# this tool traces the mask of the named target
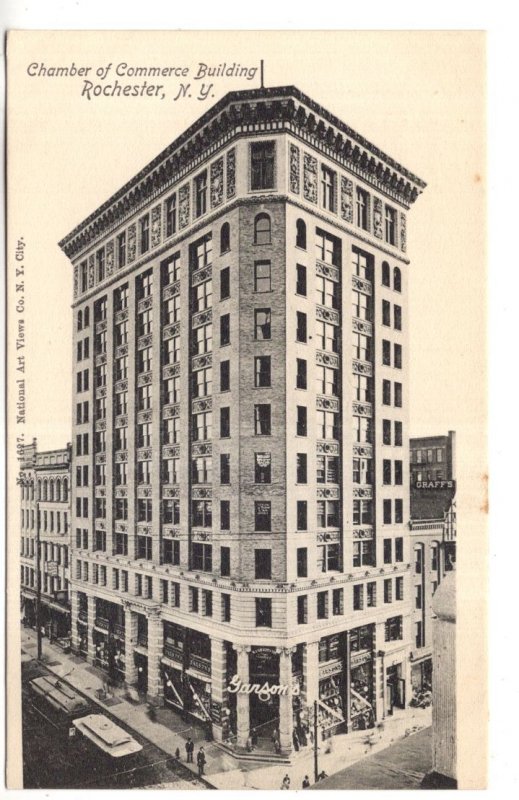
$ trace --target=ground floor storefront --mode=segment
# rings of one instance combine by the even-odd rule
[[[123,682],[152,703],[169,707],[187,718],[193,717],[206,726],[207,735],[241,752],[258,748],[267,752],[286,754],[313,743],[315,735],[324,740],[336,734],[372,728],[381,720],[406,704],[410,693],[409,648],[401,641],[387,645],[387,625],[377,623],[346,629],[313,641],[286,646],[258,646],[235,642],[182,625],[163,617],[159,606],[129,601],[117,603],[73,592],[73,650],[105,671],[110,681]]]
[[[70,639],[71,631],[71,610],[65,598],[55,599],[42,595],[40,605],[40,627],[42,635],[53,641],[64,644]],[[21,602],[21,613],[22,623],[28,627],[36,629],[37,621],[37,604],[36,597],[29,593],[22,593]]]

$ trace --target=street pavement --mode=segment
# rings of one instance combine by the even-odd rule
[[[186,768],[197,774],[196,755],[200,746],[204,747],[207,761],[204,778],[216,789],[279,789],[284,776],[288,773],[291,780],[291,788],[299,789],[306,774],[313,784],[314,769],[314,756],[312,747],[308,746],[293,754],[290,763],[265,763],[234,757],[216,743],[205,741],[205,727],[191,719],[184,721],[179,714],[167,708],[158,710],[155,721],[150,719],[145,702],[136,704],[127,700],[123,689],[114,689],[114,698],[105,702],[97,698],[96,692],[103,687],[107,675],[73,654],[65,654],[60,648],[43,639],[43,660],[48,669],[95,702],[134,731],[165,752],[174,756],[178,750]],[[319,771],[324,770],[329,776],[384,749],[390,744],[431,724],[431,709],[408,709],[397,712],[374,731],[361,731],[336,736],[320,744],[318,755]],[[22,661],[36,658],[36,633],[30,629],[22,628]],[[185,764],[185,742],[190,736],[195,744],[195,765]]]

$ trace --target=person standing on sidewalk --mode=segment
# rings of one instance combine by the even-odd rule
[[[284,777],[280,788],[283,790],[287,790],[290,789],[290,778],[287,772]]]
[[[206,762],[206,758],[205,753],[203,747],[201,747],[197,755],[198,774],[200,778],[204,773],[204,767]]]
[[[310,786],[310,781],[308,775],[305,775],[305,776],[302,783],[302,788],[305,789],[309,788]]]
[[[193,758],[194,744],[190,737],[188,737],[188,738],[185,745],[186,753],[186,759],[187,763],[193,763]]]

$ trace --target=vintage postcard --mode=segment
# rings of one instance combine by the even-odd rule
[[[7,37],[8,235],[7,261],[8,363],[8,786],[19,789],[485,789],[487,776],[486,552],[485,169],[485,35],[477,32],[173,32],[12,31]]]

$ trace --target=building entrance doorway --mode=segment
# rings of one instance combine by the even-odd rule
[[[135,664],[137,671],[137,689],[139,693],[144,694],[147,692],[148,686],[148,661],[147,657],[139,653],[135,653],[134,656]]]
[[[258,740],[263,739],[265,743],[274,741],[274,732],[279,729],[279,696],[275,694],[269,695],[252,692],[249,696],[250,730]],[[249,678],[250,684],[262,687],[267,683],[271,686],[277,686],[279,682],[279,656],[273,648],[260,647],[252,649],[249,661],[250,669]]]
[[[388,714],[392,714],[395,708],[405,709],[406,695],[406,682],[401,676],[403,665],[399,664],[388,667],[386,671],[386,708]]]

